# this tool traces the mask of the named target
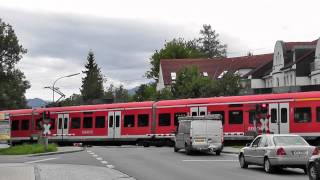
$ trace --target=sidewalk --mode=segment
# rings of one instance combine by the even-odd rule
[[[229,146],[227,146],[223,148],[222,152],[224,153],[235,154],[239,154],[240,150],[240,148],[236,148]]]
[[[99,180],[116,180],[120,179],[135,180],[135,179],[127,175],[113,169],[105,167],[92,166],[84,165],[54,164],[24,164],[18,163],[20,164],[0,164],[0,180],[58,180],[56,179],[63,180],[92,180],[90,179]]]

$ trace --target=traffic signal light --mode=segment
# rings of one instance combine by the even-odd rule
[[[268,113],[268,104],[264,103],[260,104],[256,104],[256,113]]]

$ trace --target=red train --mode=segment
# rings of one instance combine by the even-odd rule
[[[140,143],[147,145],[152,142],[172,142],[178,121],[178,116],[192,115],[192,116],[212,114],[221,114],[223,118],[225,140],[247,140],[253,138],[251,133],[255,130],[254,119],[259,117],[257,125],[259,130],[270,133],[290,133],[299,134],[308,139],[312,139],[320,142],[320,92],[301,92],[296,93],[271,94],[206,98],[188,99],[139,102],[93,105],[29,109],[2,111],[10,114],[11,126],[11,135],[13,142],[28,141],[36,138],[41,133],[43,117],[42,113],[46,111],[50,113],[50,131],[49,140],[61,142],[94,142],[98,141],[109,142],[129,142]],[[264,117],[257,116],[256,106],[261,104],[267,105],[268,116]]]

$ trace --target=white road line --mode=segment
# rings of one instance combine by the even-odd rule
[[[101,161],[102,164],[108,164],[108,162],[106,161]]]
[[[239,160],[181,160],[184,162],[236,162]]]
[[[95,158],[100,161],[102,161],[104,159],[100,157]]]
[[[87,150],[89,151],[86,152],[91,153],[92,151]]]
[[[94,157],[98,157],[98,155],[94,154],[95,155],[91,155]]]
[[[48,159],[44,159],[32,161],[25,162],[23,162],[27,164],[40,162],[52,160],[57,159],[58,158],[46,158]]]
[[[96,154],[92,152],[88,154],[95,155],[93,154]]]
[[[115,167],[112,165],[106,165],[107,167],[113,169]]]

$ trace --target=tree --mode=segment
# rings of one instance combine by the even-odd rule
[[[217,94],[214,82],[210,77],[205,77],[200,75],[198,68],[195,66],[188,66],[190,67],[186,67],[178,72],[177,76],[176,81],[172,86],[172,93],[175,98],[190,98],[207,97],[214,96]]]
[[[121,85],[117,88],[115,88],[114,93],[115,102],[128,102],[129,99],[128,90],[124,89],[123,85]]]
[[[92,103],[93,101],[94,100],[103,98],[104,93],[103,80],[104,82],[100,69],[96,63],[95,64],[95,59],[93,51],[89,51],[87,58],[87,63],[85,66],[86,70],[82,72],[86,74],[86,75],[82,80],[82,86],[81,93],[83,100],[87,103]]]
[[[238,95],[241,89],[241,88],[239,84],[240,80],[240,76],[238,74],[230,73],[229,72],[225,74],[221,79],[217,81],[217,84],[219,95],[223,96],[227,96]]]
[[[208,58],[215,58],[226,57],[226,51],[227,45],[221,43],[219,39],[219,34],[214,31],[216,30],[212,30],[211,25],[208,25],[204,24],[202,30],[200,30],[200,35],[201,37],[197,40],[199,48]]]
[[[158,81],[160,61],[160,59],[172,59],[191,58],[195,58],[204,57],[204,55],[200,50],[195,47],[193,42],[187,42],[183,39],[181,38],[177,38],[179,39],[174,39],[171,41],[165,43],[164,48],[163,48],[158,51],[157,49],[150,59],[151,69],[151,70],[146,72],[146,77],[150,79],[155,79],[153,80]]]
[[[21,60],[23,56],[27,51],[20,43],[11,25],[7,24],[0,19],[0,103],[0,109],[9,109],[26,108],[26,102],[25,93],[28,88],[30,88],[30,84],[25,78],[24,74],[20,70],[15,68],[15,65]]]

